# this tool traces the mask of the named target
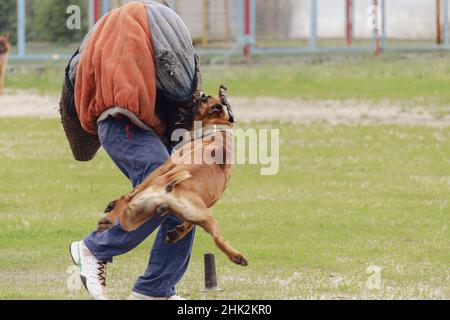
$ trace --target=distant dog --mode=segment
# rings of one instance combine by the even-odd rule
[[[99,222],[98,232],[110,229],[117,220],[125,230],[130,231],[136,230],[146,221],[156,215],[174,214],[185,222],[168,232],[166,239],[166,243],[174,243],[180,240],[190,232],[194,225],[199,225],[212,236],[216,244],[234,263],[244,266],[248,264],[244,256],[223,240],[218,230],[217,222],[208,209],[212,207],[219,199],[226,188],[230,178],[232,154],[232,131],[234,119],[226,94],[226,88],[221,85],[219,99],[202,94],[199,98],[198,107],[194,119],[202,124],[201,132],[194,131],[189,142],[176,151],[169,160],[154,172],[140,185],[132,191],[115,201],[111,202],[106,210],[107,216]],[[195,158],[199,151],[203,154],[207,153],[216,160],[220,158],[222,161],[200,161],[200,163],[182,160]]]
[[[6,70],[6,66],[8,61],[8,57],[10,48],[10,45],[8,41],[8,34],[4,34],[3,36],[0,36],[0,94],[2,93],[4,86],[4,78]]]

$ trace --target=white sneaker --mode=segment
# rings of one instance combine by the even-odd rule
[[[170,296],[172,297],[167,298],[167,300],[187,300],[177,295],[173,295],[175,296]]]
[[[186,300],[177,295],[172,296],[167,298],[168,297],[153,297],[144,295],[133,291],[129,297],[129,300],[138,300],[157,301],[176,300]]]
[[[70,254],[74,263],[80,268],[80,275],[82,282],[89,293],[95,300],[108,300],[106,293],[106,262],[104,262],[97,260],[86,246],[82,240],[78,242],[73,242],[70,246]]]

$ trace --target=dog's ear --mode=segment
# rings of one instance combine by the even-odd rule
[[[222,104],[226,106],[228,106],[229,105],[228,98],[227,94],[228,90],[224,85],[221,85],[219,89],[219,99]]]
[[[196,90],[194,93],[193,98],[196,103],[200,101],[201,96],[203,92],[200,90]]]
[[[221,85],[219,91],[219,99],[222,105],[226,106],[227,110],[228,110],[229,120],[232,124],[236,123],[236,121],[233,114],[231,106],[228,100],[228,89],[223,85]]]
[[[207,102],[207,98],[206,94],[202,91],[201,90],[197,90],[194,94],[194,102],[197,103],[202,103]]]
[[[208,101],[208,96],[203,92],[201,92],[200,97],[200,102],[205,103],[209,102]]]

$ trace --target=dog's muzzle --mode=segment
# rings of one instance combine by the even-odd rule
[[[224,109],[225,108],[221,105],[217,105],[213,106],[212,110],[219,111],[223,111]]]

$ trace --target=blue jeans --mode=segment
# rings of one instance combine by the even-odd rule
[[[186,271],[189,263],[194,237],[194,230],[187,235],[183,240],[171,245],[165,243],[166,232],[183,222],[172,215],[166,217],[155,216],[135,231],[127,232],[117,222],[111,229],[101,233],[93,232],[84,239],[86,245],[98,260],[112,262],[113,257],[124,254],[132,250],[148,237],[156,228],[160,227],[151,251],[147,269],[143,275],[139,277],[133,289],[135,292],[149,296],[160,297],[169,297],[176,294],[175,285],[179,282]],[[166,161],[169,157],[169,153],[157,135],[150,131],[146,131],[134,126],[128,118],[124,117],[120,120],[111,117],[99,123],[98,130],[100,141],[104,149],[119,168],[131,181],[134,187],[138,185],[151,173]]]

